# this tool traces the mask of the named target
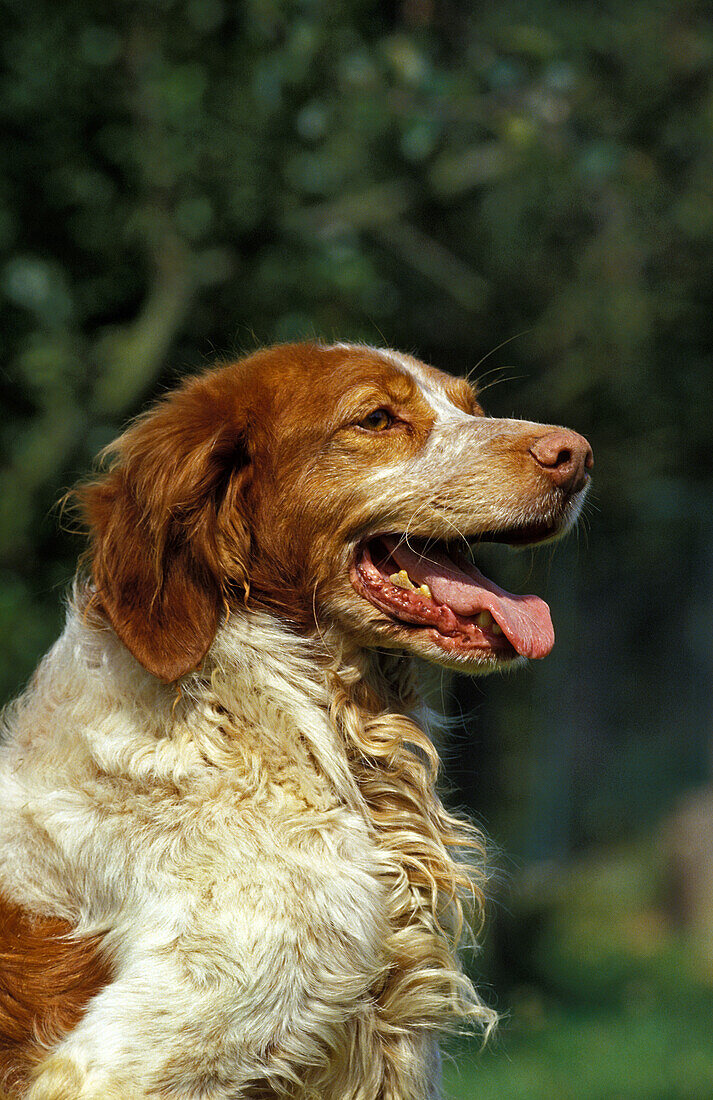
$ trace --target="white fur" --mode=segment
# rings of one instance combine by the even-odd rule
[[[94,999],[81,1023],[56,1049],[30,1094],[35,1099],[71,1096],[69,1081],[82,1081],[74,1097],[151,1096],[234,1098],[250,1096],[251,1080],[286,1082],[302,1066],[325,1060],[357,1017],[364,1029],[379,1027],[373,993],[389,964],[385,890],[388,858],[374,842],[348,763],[328,716],[330,692],[307,644],[265,615],[234,615],[219,633],[203,670],[184,679],[180,688],[162,685],[139,666],[110,631],[71,608],[64,633],[39,667],[31,687],[7,715],[13,734],[0,752],[0,891],[31,910],[59,915],[76,924],[78,933],[104,932],[116,979]],[[413,1096],[434,1096],[431,1043],[418,1035],[407,1040],[422,1068],[414,1079],[433,1082]],[[379,1085],[376,1076],[331,1097],[376,1098]]]

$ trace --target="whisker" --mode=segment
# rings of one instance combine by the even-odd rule
[[[524,379],[526,375],[505,375],[504,372],[501,376],[493,379],[484,386],[480,384],[480,380],[478,380],[477,389],[477,394],[479,398],[490,389],[504,381],[518,381]],[[503,371],[510,369],[503,367]],[[487,377],[493,372],[488,372]]]
[[[533,331],[532,327],[519,332],[504,340],[489,351],[467,372],[466,379],[470,382],[472,377],[478,369],[485,361],[502,348],[512,342]]]

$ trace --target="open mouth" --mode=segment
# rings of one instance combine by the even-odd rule
[[[510,593],[485,577],[469,559],[451,544],[443,541],[387,534],[366,540],[358,546],[351,582],[360,594],[405,629],[426,631],[430,640],[454,655],[488,654],[501,659],[512,659],[518,656],[537,659],[548,655],[554,643],[554,633],[548,605],[536,596]],[[497,541],[519,542],[540,541],[543,534],[520,531],[517,538],[511,539],[499,532]],[[496,537],[485,536],[484,541],[496,541]]]

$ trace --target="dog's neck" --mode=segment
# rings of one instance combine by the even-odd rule
[[[466,1017],[488,1027],[494,1019],[459,968],[454,952],[463,924],[463,902],[482,906],[482,838],[468,823],[446,812],[435,789],[440,760],[421,719],[426,710],[416,690],[412,659],[399,653],[375,652],[341,642],[341,649],[327,631],[313,640],[303,639],[268,617],[235,616],[223,626],[195,683],[214,691],[219,708],[236,717],[243,730],[260,727],[274,757],[287,749],[298,759],[305,747],[338,803],[357,811],[365,819],[381,856],[393,937],[391,975],[383,996],[390,1002],[396,1018],[417,1006],[421,1025],[444,1027],[449,1015]],[[300,767],[302,778],[309,774],[309,767]],[[399,943],[409,943],[403,955]]]
[[[351,733],[376,717],[391,714],[404,718],[419,709],[410,658],[401,654],[377,654],[323,631],[311,638],[298,635],[270,615],[262,612],[242,612],[231,615],[221,628],[202,667],[180,685],[186,704],[203,708],[209,705],[225,726],[226,720],[243,731],[253,731],[253,750],[273,756],[290,755],[304,745],[339,803],[365,811],[352,763],[359,750]]]

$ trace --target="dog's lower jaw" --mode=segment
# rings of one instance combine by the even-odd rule
[[[432,636],[433,632],[427,628],[411,627],[389,619],[351,589],[325,602],[323,613],[314,628],[314,636],[330,655],[340,653],[349,664],[349,654],[360,652],[375,655],[390,653],[404,662],[414,658],[469,676],[479,676],[508,671],[522,666],[526,660],[509,647],[496,650],[487,648],[458,652],[450,652]],[[351,639],[351,648],[344,648],[344,637]]]

